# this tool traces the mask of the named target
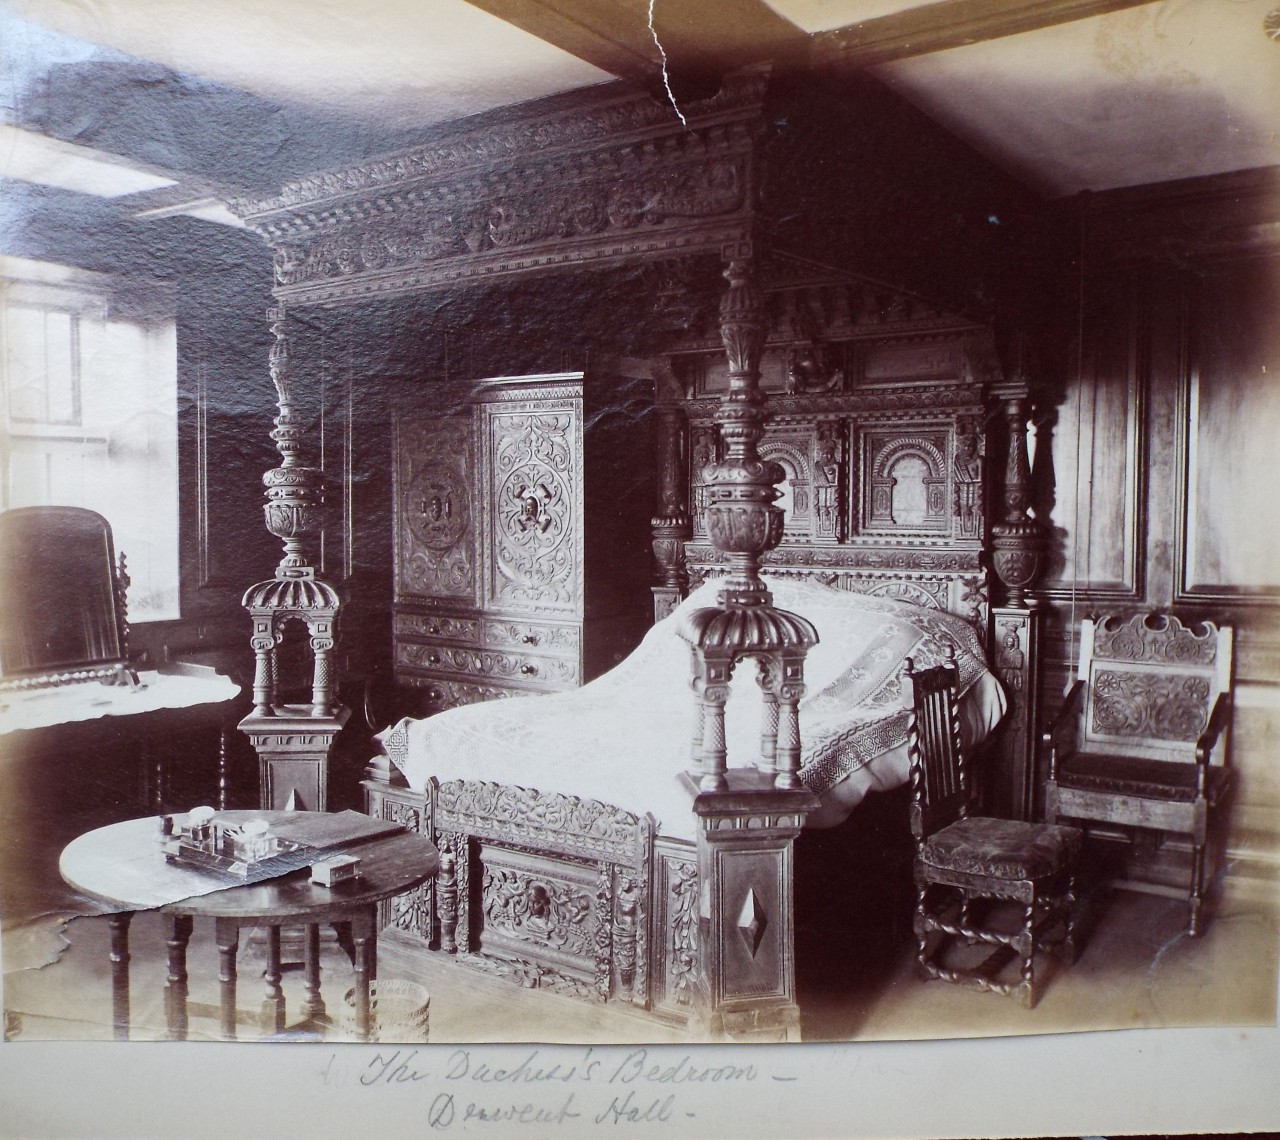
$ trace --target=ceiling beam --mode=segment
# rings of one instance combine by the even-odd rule
[[[804,60],[809,38],[802,30],[773,11],[764,0],[717,0],[713,3],[685,0],[653,0],[651,24],[649,0],[469,0],[473,5],[613,75],[649,86],[666,80],[673,88],[688,87],[691,93],[716,91],[721,75],[742,66],[764,60]]]
[[[1150,3],[1157,0],[932,0],[893,14],[810,35],[774,11],[764,0],[653,0],[651,24],[649,0],[469,0],[473,5],[617,77],[651,87],[666,80],[673,88],[687,87],[691,93],[714,91],[722,74],[747,64],[768,60],[782,67],[807,65],[829,72],[848,71],[1034,30]]]
[[[473,5],[616,77],[648,85],[661,71],[661,57],[644,17],[608,0],[467,0]]]
[[[648,0],[617,0],[617,5],[641,17],[651,38],[656,35],[669,59],[677,64],[706,63],[724,72],[766,60],[781,62],[789,58],[802,60],[810,39],[803,30],[780,15],[762,0],[653,0],[653,30],[648,29]]]
[[[810,39],[810,62],[822,70],[856,69],[1008,36],[1150,3],[1156,0],[940,0],[876,19],[814,34]]]

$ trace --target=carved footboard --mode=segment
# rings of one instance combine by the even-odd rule
[[[423,793],[371,779],[364,784],[368,814],[398,822],[434,840],[443,855],[437,880],[383,905],[382,922],[471,967],[532,987],[545,988],[590,1001],[621,1001],[683,1022],[691,1010],[698,963],[697,856],[692,843],[655,836],[653,820],[595,800],[482,781],[433,781]]]

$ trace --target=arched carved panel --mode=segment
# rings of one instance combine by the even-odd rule
[[[897,534],[949,534],[951,530],[951,511],[950,432],[942,429],[928,432],[867,431],[862,438],[862,501],[860,505],[860,529],[867,533],[890,532]]]
[[[760,458],[778,463],[785,473],[785,479],[777,486],[781,496],[775,503],[786,512],[784,523],[784,535],[806,539],[812,536],[814,508],[813,501],[814,484],[809,442],[807,438],[770,439],[767,435],[759,447]]]

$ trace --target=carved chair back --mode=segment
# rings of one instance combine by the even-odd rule
[[[1205,622],[1188,627],[1173,615],[1137,615],[1125,620],[1116,616],[1082,622],[1079,680],[1085,682],[1084,705],[1076,748],[1083,753],[1188,762],[1194,762],[1197,740],[1206,728],[1218,695],[1230,690],[1233,646],[1233,630]]]
[[[911,720],[908,736],[908,753],[910,761],[911,817],[912,832],[918,844],[943,827],[968,814],[969,806],[968,772],[960,734],[958,711],[958,670],[951,650],[949,663],[919,670],[914,669],[914,662],[908,657],[904,670]]]

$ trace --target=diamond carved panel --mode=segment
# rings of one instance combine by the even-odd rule
[[[737,919],[737,928],[751,957],[755,957],[769,924],[764,908],[754,890],[749,890]]]

